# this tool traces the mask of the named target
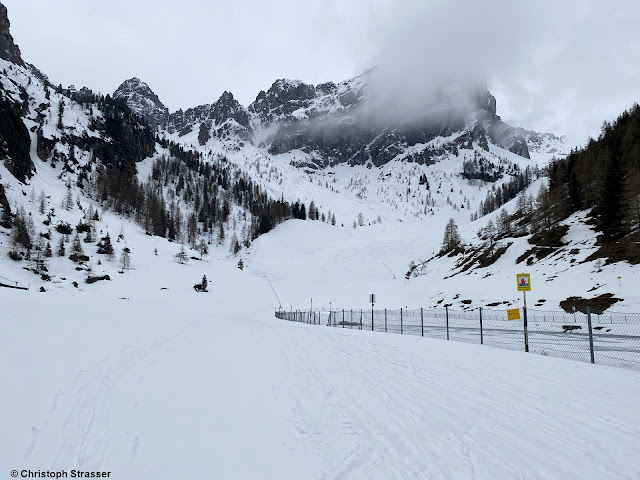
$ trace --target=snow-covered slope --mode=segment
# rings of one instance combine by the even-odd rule
[[[314,301],[326,306],[328,299],[345,302],[375,290],[381,301],[397,304],[405,299],[405,293],[391,288],[378,261],[393,262],[394,249],[374,242],[375,232],[341,230],[335,246],[324,241],[335,238],[330,226],[308,222],[287,222],[255,243],[244,272],[235,267],[235,259],[209,258],[180,265],[170,257],[178,247],[124,228],[135,271],[116,276],[113,281],[41,294],[0,289],[3,319],[0,325],[0,380],[5,390],[0,418],[0,467],[5,471],[109,471],[121,478],[197,478],[205,471],[217,478],[407,478],[521,478],[632,479],[640,468],[635,450],[640,437],[640,375],[636,372],[452,342],[296,324],[274,319],[272,310],[277,301],[267,279],[284,302],[313,295]],[[210,281],[209,294],[196,294],[190,286],[205,273]],[[296,229],[304,229],[306,243],[296,242]],[[317,262],[341,254],[326,265]],[[390,240],[402,238],[400,230]]]

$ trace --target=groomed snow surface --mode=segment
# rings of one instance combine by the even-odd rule
[[[640,372],[454,342],[286,322],[273,317],[278,302],[265,276],[269,277],[283,304],[305,302],[309,292],[320,307],[335,295],[341,303],[376,288],[391,291],[391,284],[377,283],[377,272],[354,271],[354,260],[330,261],[320,242],[288,242],[284,239],[332,227],[295,221],[254,242],[243,272],[236,268],[237,259],[216,254],[181,266],[173,260],[167,243],[158,243],[159,256],[153,255],[154,238],[127,229],[124,237],[133,250],[131,271],[118,275],[113,264],[112,281],[70,288],[51,287],[46,293],[0,289],[0,386],[0,476],[12,471],[110,471],[113,479],[428,479],[640,479]],[[205,273],[210,281],[210,293],[196,293],[192,287]],[[397,289],[392,302],[400,303],[407,292]],[[355,278],[370,279],[348,292]],[[302,258],[314,269],[301,271]],[[380,256],[373,248],[367,255]]]

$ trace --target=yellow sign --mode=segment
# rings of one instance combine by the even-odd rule
[[[530,274],[526,273],[520,273],[522,274],[517,274],[517,287],[518,291],[531,291],[530,276]]]
[[[514,309],[509,309],[507,310],[508,320],[518,320],[521,318],[520,315],[520,309],[518,308]]]

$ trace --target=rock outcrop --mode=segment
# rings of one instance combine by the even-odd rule
[[[227,138],[234,136],[242,140],[248,140],[251,135],[251,118],[249,113],[233,96],[230,92],[226,91],[213,104],[201,105],[184,111],[180,110],[170,115],[163,127],[170,133],[178,132],[179,137],[198,129],[198,142],[203,146],[211,137]]]
[[[19,47],[15,44],[10,32],[10,22],[8,18],[7,8],[2,4],[0,2],[0,58],[4,59],[20,66],[24,66]]]
[[[114,93],[112,98],[125,100],[130,109],[136,114],[146,119],[150,126],[156,128],[166,122],[169,116],[169,111],[147,84],[139,79],[134,77],[122,83]]]

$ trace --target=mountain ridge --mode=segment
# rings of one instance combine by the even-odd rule
[[[475,88],[453,102],[445,95],[417,118],[406,120],[389,120],[369,106],[376,101],[368,86],[376,69],[369,69],[360,75],[340,82],[327,82],[316,85],[308,84],[300,80],[276,79],[268,90],[261,90],[249,106],[245,107],[235,100],[230,92],[225,92],[214,103],[201,105],[167,115],[164,106],[146,84],[137,78],[125,81],[123,85],[134,83],[144,90],[147,107],[142,109],[140,101],[117,91],[114,95],[125,99],[132,110],[141,114],[159,130],[178,134],[178,139],[196,131],[201,147],[213,137],[235,136],[239,139],[267,149],[270,154],[278,155],[296,150],[300,150],[311,155],[311,160],[304,165],[314,168],[324,168],[340,164],[381,166],[396,158],[403,158],[420,163],[432,163],[445,152],[455,152],[460,148],[469,149],[474,141],[487,151],[489,141],[524,158],[530,158],[531,152],[544,153],[559,153],[558,146],[562,145],[563,137],[526,130],[506,124],[497,113],[497,100],[484,86]],[[456,137],[446,144],[435,148],[419,145],[428,143],[438,137],[448,137],[457,132]],[[236,124],[222,132],[217,127],[232,118]],[[162,109],[162,115],[157,114],[158,108]]]

